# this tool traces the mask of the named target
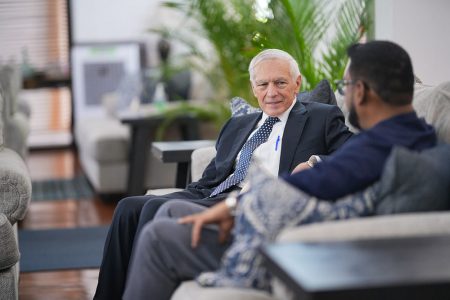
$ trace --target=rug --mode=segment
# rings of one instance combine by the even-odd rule
[[[26,272],[51,271],[58,270],[98,268],[99,268],[102,259],[104,243],[107,235],[108,226],[100,227],[88,227],[69,229],[29,230],[19,230],[19,244],[21,256],[20,261],[20,272]]]
[[[37,181],[32,181],[32,201],[53,200],[81,199],[89,199],[94,196],[94,192],[85,176],[80,175],[70,179],[60,179]]]

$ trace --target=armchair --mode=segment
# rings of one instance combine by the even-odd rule
[[[31,198],[31,181],[26,164],[20,156],[14,151],[5,147],[3,143],[3,119],[0,117],[0,292],[0,299],[18,299],[19,257],[17,233],[17,221],[24,218],[27,208]],[[3,100],[1,92],[0,94],[0,115],[3,115],[1,109]]]

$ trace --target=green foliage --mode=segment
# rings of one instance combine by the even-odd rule
[[[303,78],[302,89],[309,89],[325,78],[331,82],[342,78],[347,61],[346,48],[351,44],[360,40],[371,25],[367,12],[370,0],[343,0],[339,1],[315,0],[270,0],[266,15],[261,16],[258,6],[261,2],[256,0],[176,0],[164,2],[164,6],[182,11],[187,19],[192,18],[196,21],[197,26],[191,24],[184,28],[171,32],[166,29],[156,30],[182,43],[190,50],[185,58],[189,58],[190,66],[204,73],[215,89],[216,103],[224,100],[228,101],[232,96],[240,96],[257,106],[249,82],[248,66],[252,57],[261,50],[269,48],[276,48],[288,51],[298,62]],[[199,48],[198,38],[193,37],[192,33],[207,39],[214,49],[215,58],[211,58],[204,50]],[[185,34],[188,29],[190,34]]]
[[[165,132],[170,125],[181,115],[188,115],[194,117],[198,120],[203,121],[207,121],[215,123],[216,127],[219,129],[231,116],[228,103],[221,101],[215,101],[213,100],[203,105],[199,104],[193,104],[185,102],[181,102],[180,104],[173,108],[168,109],[165,113],[165,117],[163,122],[158,128],[156,134],[156,140],[162,140]]]
[[[325,78],[332,82],[342,77],[347,61],[346,50],[349,45],[360,40],[368,26],[366,12],[367,2],[359,0],[330,1],[320,0],[272,0],[269,5],[273,13],[273,17],[260,27],[260,49],[277,48],[287,51],[298,61],[303,78],[303,89],[313,88],[319,81]]]

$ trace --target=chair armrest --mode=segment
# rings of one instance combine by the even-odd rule
[[[312,224],[284,230],[278,237],[278,242],[314,242],[331,241],[384,238],[391,238],[417,236],[440,235],[450,235],[450,211],[442,212],[413,213],[370,217],[346,220],[333,221],[329,222]]]
[[[31,181],[26,164],[17,153],[7,148],[0,149],[0,213],[4,214],[12,225],[24,218],[28,206],[31,198]]]
[[[216,150],[214,146],[209,146],[211,147],[206,147],[197,149],[192,152],[191,157],[191,173],[192,181],[197,181],[201,178],[204,171],[208,165],[215,156],[216,154]]]

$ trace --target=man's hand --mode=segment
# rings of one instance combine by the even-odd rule
[[[308,163],[309,162],[303,162],[301,163],[295,167],[293,171],[292,170],[292,174],[302,171],[312,168],[311,167]]]
[[[178,222],[181,224],[192,224],[191,247],[196,248],[200,240],[201,232],[202,227],[207,224],[217,224],[219,227],[219,242],[223,243],[227,240],[233,227],[234,223],[234,217],[230,213],[229,208],[226,206],[225,201],[223,201],[200,213],[187,216],[179,219]]]

